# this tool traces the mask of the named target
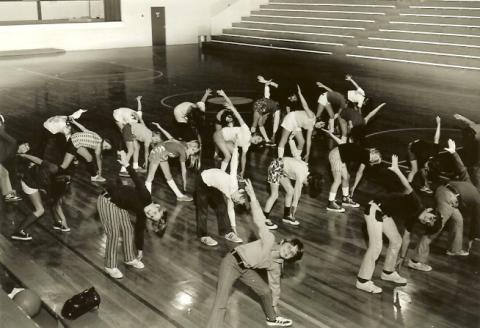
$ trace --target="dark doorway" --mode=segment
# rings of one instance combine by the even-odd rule
[[[151,13],[152,35],[152,46],[165,46],[166,44],[165,18],[165,7],[151,7]]]

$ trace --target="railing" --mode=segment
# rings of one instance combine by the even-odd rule
[[[223,28],[231,26],[232,22],[240,21],[241,17],[249,15],[250,12],[259,8],[261,4],[267,4],[269,0],[217,0],[212,3],[210,7],[210,14],[211,18],[210,25],[210,30],[208,34],[214,35],[217,34],[221,34]]]

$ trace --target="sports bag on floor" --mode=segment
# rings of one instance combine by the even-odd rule
[[[77,318],[85,313],[98,308],[101,300],[99,295],[93,286],[91,287],[76,295],[75,295],[66,301],[62,309],[61,313],[64,318],[72,320]]]

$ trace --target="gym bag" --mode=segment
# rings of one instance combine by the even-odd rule
[[[68,319],[73,320],[86,313],[94,309],[98,309],[101,300],[99,295],[93,286],[76,295],[67,300],[63,306],[61,313],[64,318]]]

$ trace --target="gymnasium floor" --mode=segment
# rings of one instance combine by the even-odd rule
[[[451,137],[462,145],[461,133],[452,115],[458,112],[480,123],[478,80],[478,72],[389,64],[344,63],[322,58],[284,56],[275,58],[262,52],[203,53],[195,46],[173,46],[165,49],[142,48],[73,52],[62,55],[38,57],[13,57],[0,59],[0,112],[7,119],[7,130],[19,140],[38,141],[43,121],[50,116],[70,113],[80,108],[89,109],[84,125],[102,134],[113,133],[111,111],[118,107],[136,108],[135,96],[142,95],[146,121],[156,121],[169,128],[173,120],[172,107],[183,101],[199,101],[206,87],[225,90],[228,95],[256,98],[262,91],[254,77],[259,74],[301,84],[308,102],[314,109],[319,92],[313,83],[320,80],[335,90],[345,92],[348,85],[343,77],[349,72],[373,100],[373,104],[388,103],[370,126],[370,141],[382,151],[386,160],[394,152],[404,161],[407,142],[417,137],[433,138],[436,114],[442,117],[442,143]],[[224,254],[234,246],[218,236],[213,218],[208,229],[220,243],[215,249],[204,246],[195,237],[195,208],[193,203],[177,203],[161,174],[157,174],[152,195],[169,209],[169,225],[164,237],[147,234],[144,261],[146,269],[138,271],[119,266],[126,276],[117,282],[103,274],[103,256],[105,240],[101,225],[96,216],[95,200],[102,187],[90,183],[85,167],[81,163],[73,178],[71,193],[67,196],[65,210],[72,232],[60,234],[52,230],[49,214],[31,228],[32,242],[12,242],[8,237],[31,205],[26,201],[13,205],[0,204],[0,263],[12,273],[26,274],[22,268],[27,266],[30,282],[38,278],[37,292],[50,303],[60,307],[67,298],[54,293],[61,291],[79,291],[94,285],[100,293],[105,308],[114,312],[102,310],[83,319],[90,327],[204,327],[214,298],[219,263]],[[306,247],[306,254],[299,265],[287,268],[282,283],[281,314],[294,320],[294,327],[480,327],[479,243],[475,245],[467,258],[454,258],[444,255],[447,245],[445,234],[433,244],[430,261],[434,269],[431,273],[416,272],[404,267],[400,273],[410,281],[399,298],[394,298],[393,285],[380,280],[380,263],[373,278],[385,291],[380,295],[370,295],[355,288],[355,279],[366,245],[361,234],[362,210],[347,210],[346,214],[332,214],[325,211],[330,180],[324,139],[318,136],[314,141],[310,167],[326,177],[322,194],[315,199],[303,194],[297,214],[301,224],[298,228],[281,225],[276,234],[278,240],[291,236],[301,237]],[[247,287],[237,283],[229,302],[226,327],[265,327],[264,316],[257,299]],[[265,181],[267,166],[276,152],[260,147],[249,155],[246,174],[252,180],[262,206],[268,196]],[[105,176],[114,180],[119,168],[112,153],[104,156]],[[250,218],[242,214],[237,217],[240,236],[247,239],[251,231]],[[281,196],[272,213],[274,219],[281,218],[283,199]],[[188,191],[194,193],[193,173],[189,172]],[[368,186],[363,185],[358,194],[359,200],[365,200],[363,193]]]

